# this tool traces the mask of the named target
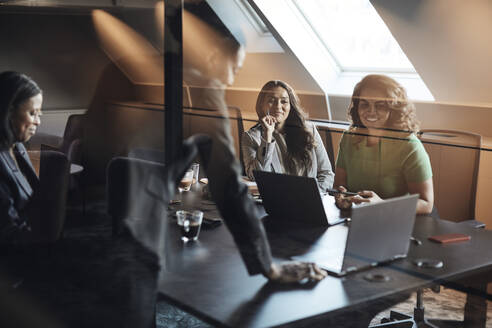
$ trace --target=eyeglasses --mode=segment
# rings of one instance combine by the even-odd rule
[[[364,111],[364,112],[369,111],[373,106],[375,110],[377,114],[377,115],[381,116],[386,115],[390,111],[390,107],[388,105],[386,101],[371,101],[364,99],[359,99],[358,109]]]

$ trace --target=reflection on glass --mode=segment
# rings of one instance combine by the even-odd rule
[[[163,59],[162,55],[147,39],[121,20],[102,10],[93,10],[92,15],[94,26],[100,41],[102,48],[110,59],[114,63],[122,70],[129,80],[135,83],[156,84],[163,85]]]
[[[155,8],[155,13],[156,25],[159,37],[160,44],[159,45],[162,52],[164,51],[164,32],[165,12],[165,6],[163,1],[160,1],[156,3]]]

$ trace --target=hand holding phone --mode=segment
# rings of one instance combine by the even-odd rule
[[[349,192],[347,191],[345,187],[341,186],[340,185],[337,189],[333,189],[329,188],[326,190],[328,194],[335,197],[335,204],[340,210],[345,211],[343,210],[348,210],[352,207],[352,203],[350,199],[348,198],[357,195],[357,193]]]

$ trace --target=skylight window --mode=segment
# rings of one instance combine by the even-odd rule
[[[255,10],[263,15],[273,33],[304,66],[326,95],[351,95],[354,87],[365,75],[378,72],[392,77],[405,87],[411,100],[434,101],[433,96],[411,63],[403,52],[378,13],[369,0],[249,0]]]
[[[342,71],[373,71],[414,73],[415,70],[382,20],[368,0],[292,0],[296,5],[335,60]]]

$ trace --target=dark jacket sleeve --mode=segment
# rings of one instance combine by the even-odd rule
[[[208,89],[203,92],[202,99],[210,109],[216,109],[218,114],[227,119],[214,119],[213,132],[210,136],[212,140],[210,147],[207,151],[201,150],[201,155],[209,180],[209,188],[221,214],[236,243],[249,274],[268,273],[272,262],[271,252],[263,225],[257,207],[247,193],[247,188],[240,180],[240,166],[235,154],[233,143],[230,133],[227,109],[224,99],[223,91],[215,89]]]
[[[12,193],[4,178],[0,183],[0,243],[7,243],[12,244],[24,242],[29,239],[30,234],[30,229],[26,219],[19,213],[14,204]]]
[[[37,189],[39,181],[33,168],[25,148],[22,144],[16,144],[14,148],[16,155],[19,168],[11,158],[8,150],[0,150],[0,243],[18,244],[32,240],[32,233],[28,218],[36,214],[32,202],[33,191]]]

